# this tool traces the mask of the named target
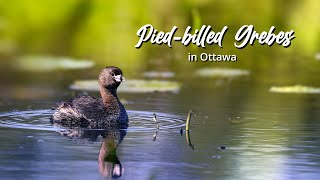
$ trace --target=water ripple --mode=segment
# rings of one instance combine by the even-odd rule
[[[54,131],[61,130],[61,128],[53,127],[49,122],[50,117],[54,111],[47,109],[43,109],[41,110],[22,111],[18,111],[4,112],[0,113],[0,127],[10,128],[27,129],[39,130]],[[133,132],[140,131],[154,131],[156,127],[155,123],[153,120],[153,112],[129,110],[127,111],[129,118],[130,125],[127,131]],[[184,117],[176,115],[165,113],[156,113],[160,128],[162,130],[177,128],[184,126]]]

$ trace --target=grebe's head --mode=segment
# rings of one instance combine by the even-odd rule
[[[117,89],[119,85],[120,85],[122,81],[125,81],[125,78],[123,77],[122,70],[117,67],[112,66],[108,66],[103,69],[102,70],[99,75],[99,83],[100,87],[103,87],[107,89]]]

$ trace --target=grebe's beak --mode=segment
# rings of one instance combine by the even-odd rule
[[[120,82],[125,81],[125,80],[124,76],[120,75],[117,75],[113,76],[116,82]]]

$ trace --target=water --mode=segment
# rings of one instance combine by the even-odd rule
[[[54,110],[43,109],[43,110],[16,111],[1,113],[0,116],[0,127],[11,128],[24,129],[53,131],[64,130],[60,127],[54,127],[49,123],[48,123],[51,116],[54,112]],[[128,110],[127,112],[130,117],[130,128],[125,131],[135,131],[133,132],[142,131],[150,131],[154,130],[156,126],[153,117],[153,113],[151,112],[138,111],[132,110]],[[171,129],[176,129],[182,127],[184,124],[185,119],[180,116],[163,113],[157,113],[157,119],[159,119],[161,128],[162,130]]]
[[[99,173],[97,159],[101,144],[104,140],[102,139],[94,141],[77,137],[68,137],[60,136],[58,132],[63,132],[68,130],[51,126],[49,120],[50,116],[54,110],[44,109],[41,110],[15,111],[0,113],[0,126],[1,134],[7,138],[1,138],[2,146],[0,156],[1,177],[8,179],[56,179],[60,177],[64,179],[81,179],[96,178],[98,179],[102,177]],[[152,118],[153,118],[152,112],[128,110],[128,114],[130,119],[130,128],[121,131],[126,131],[124,136],[125,140],[120,146],[125,146],[130,149],[130,152],[135,152],[139,153],[139,149],[135,145],[149,144],[154,146],[159,138],[168,133],[179,135],[180,139],[184,140],[179,133],[180,128],[184,126],[184,120],[182,116],[168,114],[166,113],[157,113],[157,118],[159,122],[161,133],[155,137],[156,129],[156,125]],[[130,161],[122,164],[125,174],[130,174]],[[77,171],[82,168],[81,173],[71,174],[69,172]],[[140,151],[141,154],[136,156],[145,156],[146,151]],[[117,152],[121,160],[123,150]],[[148,148],[157,151],[157,146]],[[103,130],[87,130],[90,131],[100,132]]]
[[[239,80],[226,87],[220,88],[202,87],[205,81],[201,81],[177,94],[163,93],[133,95],[129,94],[119,94],[129,102],[126,106],[129,115],[130,125],[116,151],[122,167],[122,179],[213,179],[291,179],[295,178],[304,179],[318,179],[320,166],[320,137],[318,131],[320,127],[320,115],[319,98],[315,95],[282,95],[261,91],[254,93],[246,93],[247,84]],[[37,107],[48,107],[48,102],[35,104],[31,110],[4,111],[0,113],[0,175],[2,179],[104,179],[99,171],[98,158],[104,139],[98,139],[94,142],[77,138],[71,138],[63,136],[56,132],[66,130],[52,127],[49,122],[49,118],[53,111],[49,109],[42,109]],[[185,119],[190,108],[196,113],[191,120],[190,139],[194,149],[187,143],[185,131],[180,135],[180,129],[185,127]],[[160,128],[157,133],[155,123],[152,119],[154,111],[157,115]],[[31,102],[23,102],[18,105],[13,103],[11,107],[26,107]],[[186,96],[186,94],[192,94],[196,91],[207,96]],[[225,99],[231,100],[226,103]]]
[[[320,175],[320,94],[277,94],[269,92],[270,87],[301,85],[305,86],[320,87],[319,50],[319,13],[319,1],[272,1],[268,4],[262,1],[166,1],[128,1],[124,2],[98,1],[58,1],[46,3],[39,3],[35,1],[0,1],[0,33],[0,180],[23,179],[110,179],[112,171],[123,179],[183,179],[254,180],[319,179]],[[127,80],[136,79],[161,79],[177,81],[182,84],[181,91],[173,93],[120,93],[119,97],[124,102],[130,118],[130,127],[126,130],[91,131],[83,129],[63,129],[50,125],[49,118],[53,112],[51,108],[56,102],[69,99],[80,93],[68,88],[75,80],[96,79],[101,68],[109,65],[120,66]],[[195,45],[185,46],[178,42],[172,42],[172,48],[161,45],[144,44],[139,50],[134,47],[139,38],[136,33],[139,28],[148,22],[160,31],[168,31],[174,26],[178,27],[177,36],[182,36],[187,25],[194,28],[209,24],[215,32],[220,31],[225,25],[229,27],[220,49],[217,45],[206,45],[205,49]],[[276,27],[275,35],[282,31],[294,30],[296,37],[288,49],[275,44],[271,47],[256,42],[242,49],[234,48],[235,35],[241,26],[253,24],[257,32],[268,31],[272,25]],[[195,55],[199,57],[202,53],[228,55],[237,55],[237,62],[188,62],[188,55]],[[220,70],[231,67],[233,76],[225,77],[202,77],[201,68],[216,68]],[[61,57],[71,60],[87,60],[95,62],[94,68],[78,70],[72,69],[80,63],[61,62]],[[184,131],[180,134],[181,128],[185,129],[185,119],[190,109],[194,112],[189,133]],[[160,128],[157,132],[155,123],[152,119],[154,112],[158,115]],[[103,155],[108,149],[113,150],[108,158]],[[100,96],[97,92],[89,95]]]

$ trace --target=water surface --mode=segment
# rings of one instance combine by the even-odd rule
[[[274,94],[267,91],[257,91],[250,93],[248,88],[249,80],[242,79],[234,81],[228,85],[204,88],[204,80],[194,84],[191,88],[184,88],[179,94],[163,93],[137,94],[119,94],[128,101],[126,105],[130,120],[130,125],[123,140],[117,149],[117,155],[123,167],[122,179],[166,179],[170,178],[181,179],[277,179],[315,179],[319,178],[320,160],[320,137],[318,131],[320,127],[320,112],[319,99],[317,95],[281,94]],[[53,111],[47,107],[54,104],[54,99],[42,102],[31,103],[27,101],[16,104],[12,102],[11,107],[21,107],[17,110],[8,110],[11,106],[6,106],[0,114],[1,151],[0,160],[1,177],[9,179],[103,179],[98,170],[98,157],[101,144],[99,140],[95,142],[62,136],[56,132],[58,129],[50,125],[49,118]],[[197,114],[192,117],[190,136],[194,149],[189,146],[185,138],[186,133],[180,134],[180,129],[184,127],[186,117],[190,108]],[[156,126],[152,118],[154,112],[157,113],[160,127],[155,140]],[[191,96],[197,91],[207,96]],[[29,104],[34,106],[27,110]]]

